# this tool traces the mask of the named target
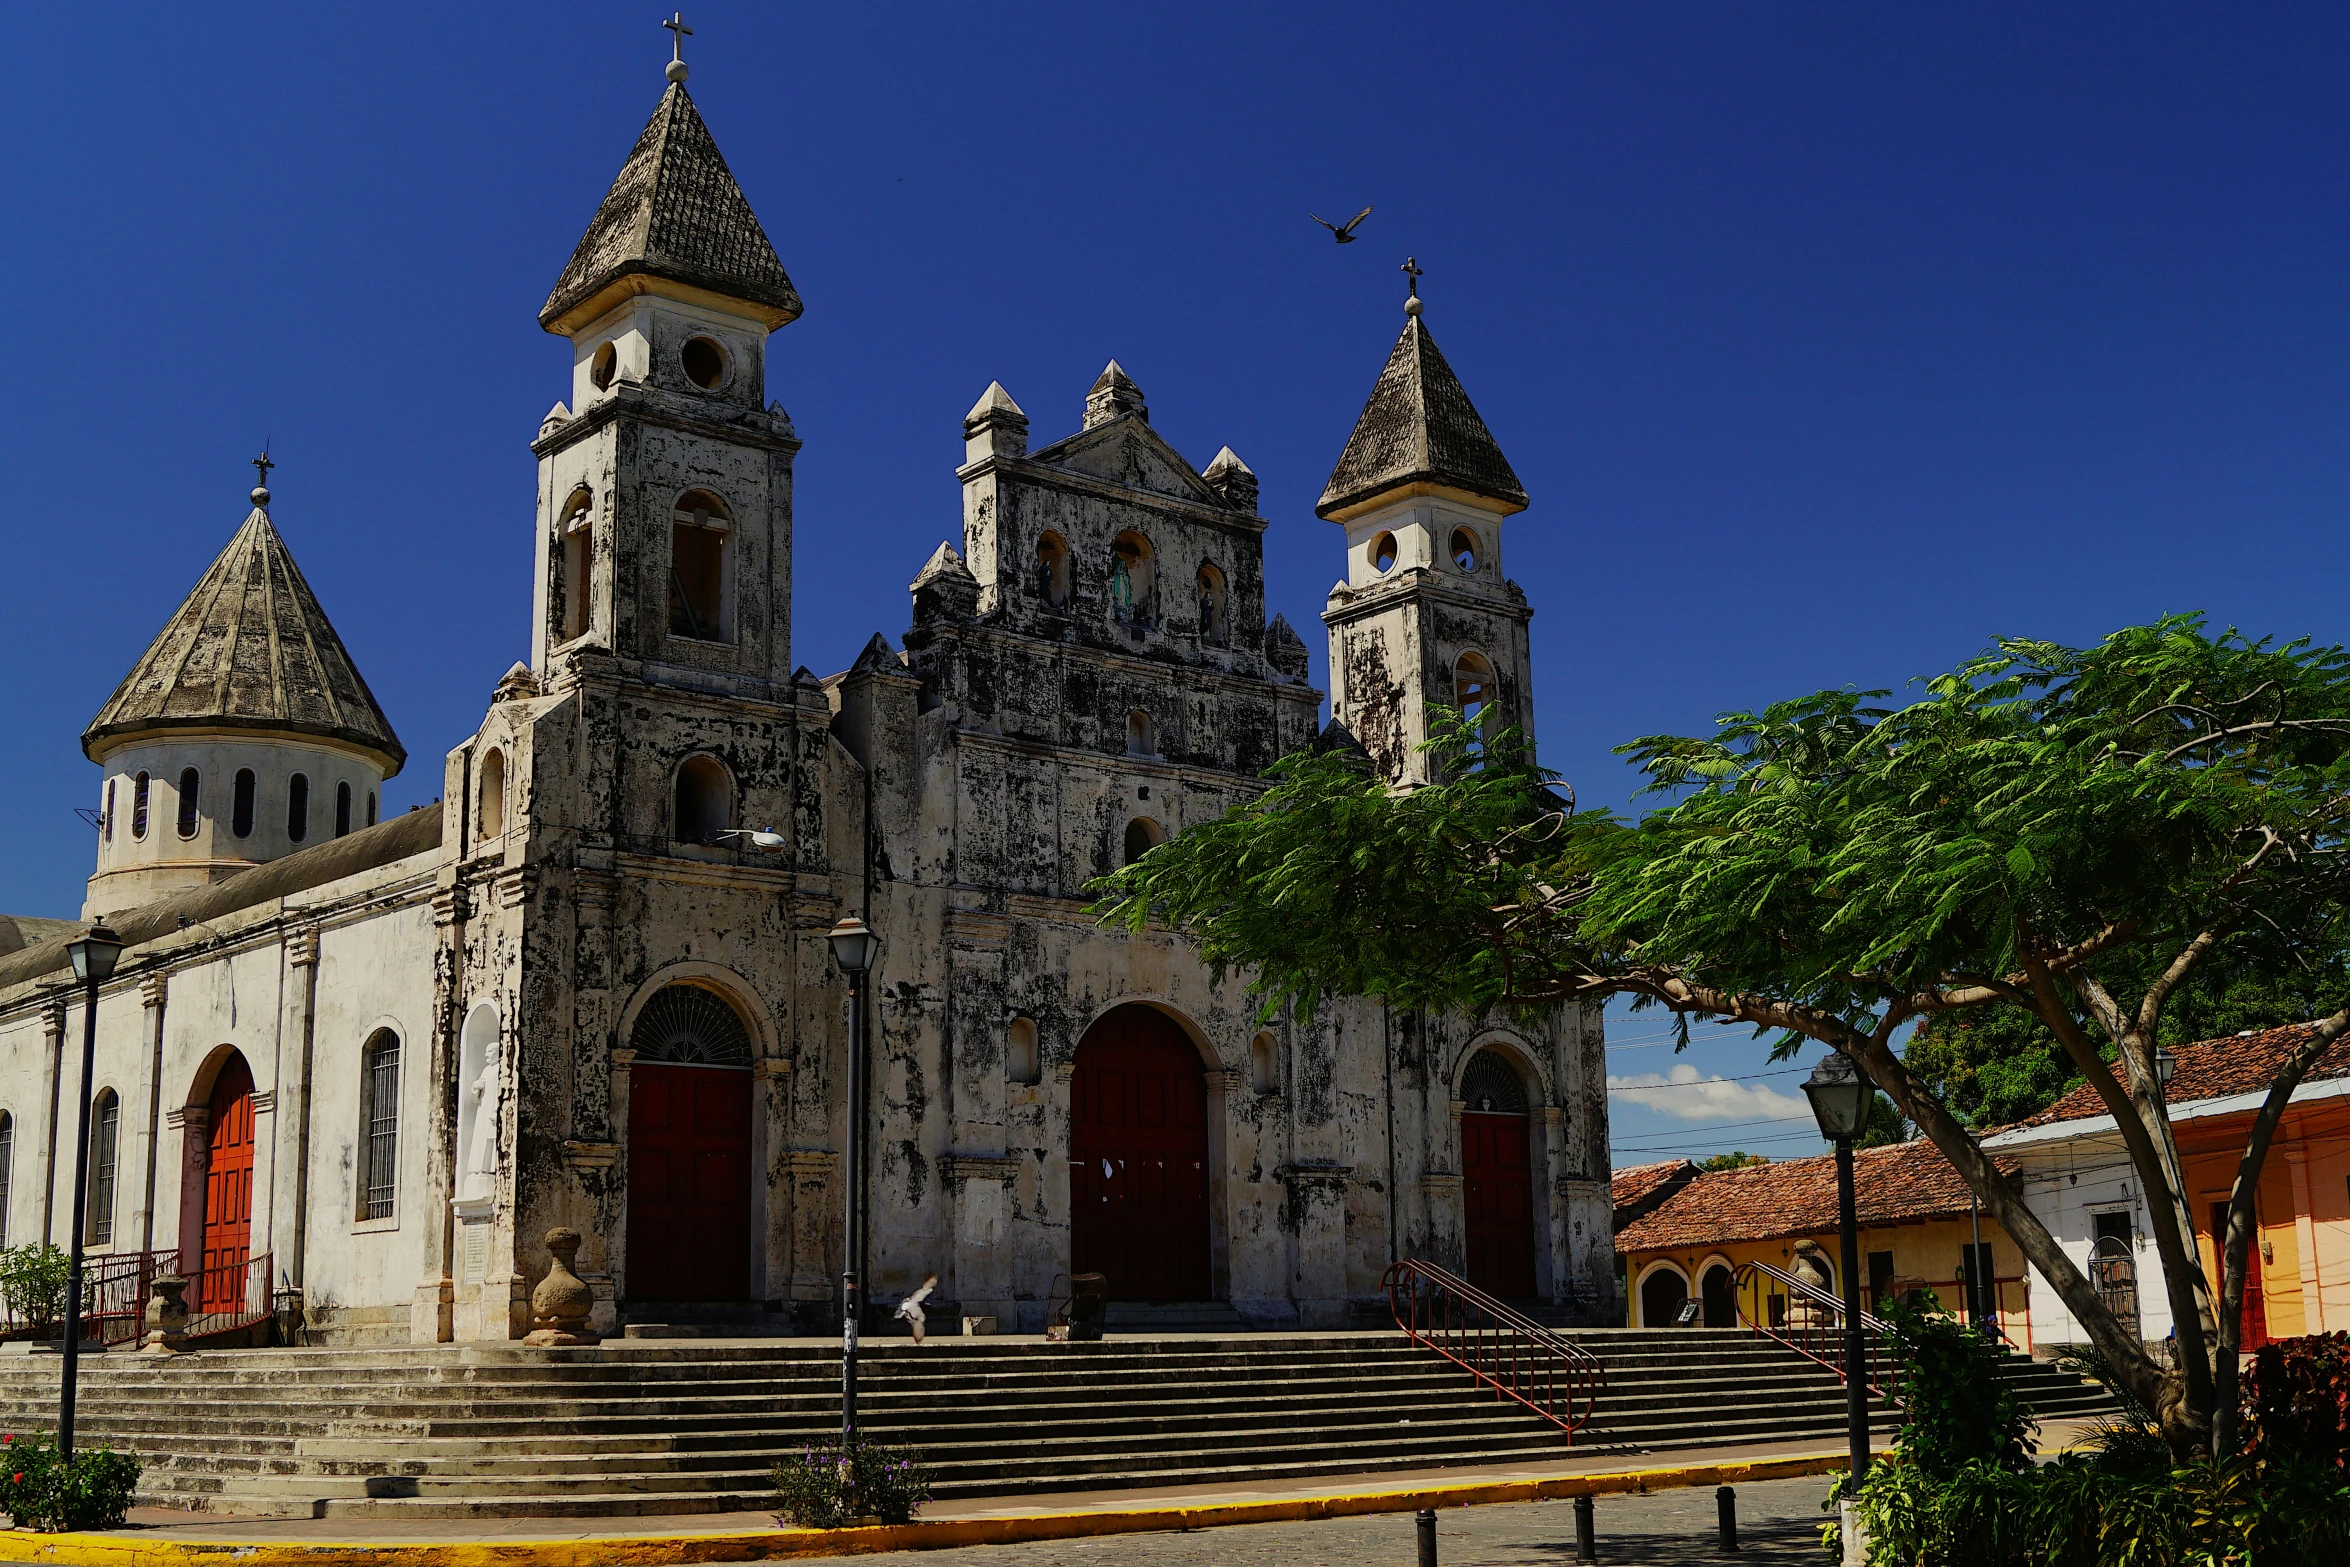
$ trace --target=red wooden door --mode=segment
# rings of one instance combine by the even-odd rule
[[[2239,1325],[2239,1351],[2247,1353],[2268,1343],[2259,1240],[2256,1228],[2251,1245],[2247,1248],[2245,1286]],[[2215,1295],[2221,1287],[2227,1219],[2227,1203],[2219,1202],[2210,1205],[2211,1230],[2215,1267],[2211,1278]]]
[[[1526,1299],[1536,1294],[1528,1115],[1464,1111],[1461,1120],[1466,1215],[1466,1281],[1503,1299]]]
[[[240,1311],[246,1309],[246,1265],[249,1261],[255,1148],[253,1082],[249,1067],[241,1055],[232,1055],[217,1077],[210,1101],[210,1138],[207,1157],[197,1312]]]
[[[750,1274],[751,1072],[737,1068],[638,1063],[631,1068],[629,1093],[627,1295],[636,1301],[738,1301],[748,1299]]]
[[[1071,1083],[1071,1272],[1102,1272],[1111,1300],[1150,1302],[1204,1301],[1211,1296],[1205,1097],[1201,1059],[1172,1020],[1146,1006],[1126,1005],[1103,1016],[1080,1043]]]

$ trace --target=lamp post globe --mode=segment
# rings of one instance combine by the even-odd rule
[[[877,954],[880,938],[858,917],[850,914],[837,922],[827,937],[837,964],[844,974],[854,979],[868,972]]]
[[[1831,1141],[1849,1141],[1860,1136],[1866,1127],[1867,1114],[1874,1085],[1862,1077],[1850,1058],[1833,1050],[1823,1057],[1803,1085],[1823,1137]]]
[[[116,933],[100,921],[68,945],[67,951],[76,980],[85,984],[102,983],[111,978],[125,944]]]
[[[2166,1092],[2175,1074],[2177,1061],[2175,1053],[2167,1047],[2158,1047],[2154,1058],[2158,1087]]]

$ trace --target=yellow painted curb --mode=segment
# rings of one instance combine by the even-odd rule
[[[230,1542],[143,1538],[135,1534],[9,1534],[0,1548],[15,1559],[64,1567],[669,1567],[673,1564],[738,1563],[1229,1526],[1753,1482],[1836,1472],[1846,1466],[1842,1454],[1813,1454],[1722,1463],[1202,1505],[944,1519],[836,1530],[782,1529],[751,1533],[635,1536],[500,1542],[428,1541],[385,1543]]]

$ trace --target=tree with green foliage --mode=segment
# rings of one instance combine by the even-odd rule
[[[1879,706],[1887,693],[1834,689],[1722,718],[1710,736],[1651,736],[1624,747],[1667,802],[1634,821],[1578,809],[1515,734],[1477,735],[1456,721],[1434,737],[1440,782],[1394,789],[1343,747],[1296,754],[1275,765],[1266,791],[1099,882],[1102,917],[1138,930],[1156,918],[1194,933],[1211,965],[1247,969],[1269,1008],[1344,993],[1475,1014],[1625,995],[1675,1014],[1751,1023],[1782,1058],[1810,1040],[1848,1055],[1957,1169],[2184,1453],[2231,1446],[2236,1348],[2254,1189],[2283,1108],[2305,1073],[2350,1024],[2342,819],[2350,809],[2350,661],[2341,650],[2252,640],[2184,615],[2120,631],[2089,649],[2014,638],[1930,681],[1910,706]],[[2042,1025],[2110,1112],[2151,1203],[2150,1224],[2176,1326],[2175,1365],[2165,1365],[2122,1324],[1945,1102],[1893,1047],[1910,1025],[1952,1014],[2006,1012]],[[2217,995],[2265,974],[2308,984],[2318,1022],[2268,1092],[2238,1162],[2217,1291],[2201,1267],[2153,1061],[2172,999],[2197,978]]]
[[[1710,1156],[1693,1162],[1700,1171],[1708,1173],[1767,1165],[1772,1162],[1768,1156],[1742,1151],[1731,1151]]]

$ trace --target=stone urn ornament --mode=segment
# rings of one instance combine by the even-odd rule
[[[172,1273],[154,1277],[151,1283],[151,1293],[144,1312],[145,1337],[140,1353],[154,1355],[173,1355],[187,1352],[187,1328],[191,1312],[183,1297],[189,1281]]]
[[[548,1230],[544,1241],[552,1259],[549,1271],[531,1294],[531,1331],[523,1341],[526,1345],[538,1347],[583,1347],[596,1345],[601,1338],[588,1325],[593,1305],[592,1289],[577,1276],[573,1265],[583,1240],[579,1232],[566,1226]]]

